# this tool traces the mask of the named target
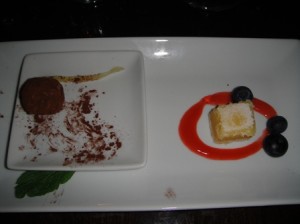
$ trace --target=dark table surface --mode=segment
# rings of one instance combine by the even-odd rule
[[[51,39],[82,38],[127,37],[161,36],[208,37],[274,38],[295,39],[300,39],[300,15],[297,1],[234,0],[143,0],[28,0],[24,1],[2,1],[0,9],[0,41],[13,41]],[[51,223],[56,222],[73,223],[188,223],[285,223],[300,220],[300,205],[275,205],[269,206],[209,209],[169,211],[121,212],[61,213],[9,213],[0,215],[13,223],[27,222],[32,223]]]
[[[25,40],[48,39],[103,37],[179,36],[238,37],[281,38],[300,38],[299,22],[300,16],[296,1],[290,0],[281,1],[271,0],[149,0],[143,1],[135,0],[23,0],[2,1],[0,9],[0,21],[1,33],[0,41]]]

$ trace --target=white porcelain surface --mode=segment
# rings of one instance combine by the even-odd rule
[[[35,54],[25,56],[20,77],[19,88],[29,78],[33,77],[63,75],[68,76],[94,74],[107,71],[117,66],[125,69],[111,74],[99,80],[79,83],[62,83],[66,102],[74,102],[79,101],[81,95],[89,91],[98,91],[91,98],[90,104],[93,104],[93,110],[88,114],[84,116],[86,120],[103,126],[101,131],[109,136],[112,132],[119,138],[122,145],[118,150],[113,149],[104,151],[108,158],[98,162],[80,163],[74,162],[68,165],[64,165],[64,158],[73,158],[74,154],[79,154],[83,146],[90,143],[85,133],[73,134],[67,130],[64,120],[69,114],[64,110],[53,116],[53,127],[50,133],[61,133],[74,141],[71,145],[76,145],[74,150],[70,153],[64,152],[63,148],[70,149],[69,144],[65,142],[66,137],[56,137],[40,135],[31,135],[32,139],[27,137],[30,132],[28,126],[34,126],[34,116],[26,114],[21,108],[19,97],[16,98],[16,104],[9,145],[7,165],[9,169],[26,170],[74,170],[78,171],[85,170],[115,170],[139,168],[145,165],[146,159],[146,128],[144,86],[144,76],[143,55],[137,51],[91,51],[89,52],[70,52]],[[49,145],[59,150],[55,152],[49,150]],[[28,139],[35,140],[34,148]],[[112,130],[104,127],[114,125]],[[99,118],[93,118],[97,114]]]
[[[288,204],[300,204],[300,152],[298,143],[300,130],[300,107],[298,102],[300,77],[300,41],[294,40],[220,38],[167,38],[124,38],[55,40],[0,43],[0,69],[1,79],[0,88],[2,92],[0,96],[1,107],[0,152],[1,163],[0,170],[0,211],[113,211],[160,210],[210,208]],[[147,129],[147,144],[148,152],[146,165],[140,169],[113,171],[76,172],[72,178],[55,192],[40,197],[17,199],[14,196],[15,181],[22,172],[6,169],[5,163],[9,133],[17,85],[23,58],[28,53],[75,51],[102,51],[105,50],[137,50],[143,53],[145,68],[145,78]],[[210,160],[194,154],[183,145],[178,134],[178,124],[185,111],[204,96],[221,91],[229,91],[238,85],[247,85],[257,97],[271,104],[279,113],[287,118],[289,125],[285,135],[289,142],[289,148],[287,154],[279,158],[271,158],[262,150],[248,158],[232,161],[224,161]]]

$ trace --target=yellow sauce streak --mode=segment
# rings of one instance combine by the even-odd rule
[[[52,78],[53,78],[60,82],[71,82],[78,83],[90,81],[98,80],[107,76],[114,73],[124,70],[124,68],[122,67],[117,66],[105,72],[101,73],[92,74],[88,75],[84,75],[66,76],[52,76]]]

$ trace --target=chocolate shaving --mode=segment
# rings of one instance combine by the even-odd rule
[[[62,153],[63,157],[63,165],[66,166],[77,164],[88,164],[97,163],[104,160],[108,160],[116,156],[117,151],[122,147],[122,143],[116,133],[113,125],[109,124],[102,119],[99,112],[94,110],[94,103],[91,102],[93,97],[97,97],[97,90],[84,91],[82,87],[79,91],[80,94],[79,99],[69,102],[65,102],[63,110],[61,113],[52,115],[35,115],[33,120],[28,120],[27,130],[28,128],[27,138],[28,146],[25,148],[31,150],[36,150],[36,154],[29,159],[32,161],[37,161],[39,156],[45,155],[45,150],[40,148],[48,147],[46,154],[53,153]],[[20,150],[24,150],[25,146],[19,146]],[[40,154],[43,150],[44,154]]]

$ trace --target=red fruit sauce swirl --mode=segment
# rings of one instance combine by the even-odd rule
[[[255,141],[247,146],[227,149],[224,149],[210,146],[204,143],[198,135],[197,130],[197,124],[202,114],[203,110],[206,105],[216,105],[227,104],[231,102],[231,92],[219,92],[214,94],[206,96],[187,110],[183,116],[180,121],[179,128],[179,133],[180,137],[183,142],[190,150],[198,155],[211,159],[218,160],[235,160],[244,158],[249,156],[257,152],[262,148],[263,140],[267,136],[268,132],[265,128],[260,137]],[[278,114],[273,107],[267,103],[259,99],[255,98],[252,101],[254,106],[254,110],[259,113],[266,117],[267,119]]]

